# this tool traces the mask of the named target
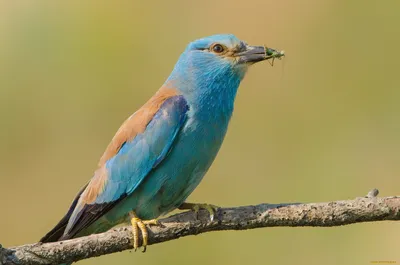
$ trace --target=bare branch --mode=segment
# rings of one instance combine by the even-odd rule
[[[366,197],[358,198],[351,200],[322,203],[296,204],[262,204],[254,206],[246,206],[230,208],[221,208],[217,211],[214,221],[210,221],[207,211],[200,211],[197,215],[192,212],[182,213],[160,220],[162,226],[155,226],[149,227],[149,244],[155,244],[177,239],[181,237],[213,231],[228,230],[241,230],[265,227],[288,226],[292,227],[303,226],[312,226],[325,227],[346,225],[354,223],[393,220],[400,220],[400,197],[392,197],[378,198],[376,190],[368,193]],[[54,243],[24,245],[6,249],[0,247],[0,265],[37,265],[66,263],[126,250],[131,248],[131,227],[122,227],[100,234]]]

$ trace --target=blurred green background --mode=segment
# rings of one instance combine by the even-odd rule
[[[400,60],[400,1],[321,1],[317,0],[257,1],[90,1],[16,1],[0,0],[0,170],[0,201],[2,205],[0,224],[0,242],[6,246],[35,242],[59,221],[77,192],[90,178],[102,153],[121,123],[150,97],[166,79],[178,57],[190,40],[217,33],[232,33],[251,44],[263,44],[286,51],[287,57],[272,67],[267,63],[259,64],[251,69],[240,88],[235,111],[226,140],[214,164],[201,184],[190,197],[190,201],[232,206],[271,202],[314,202],[347,199],[365,195],[372,188],[379,188],[382,196],[399,195],[400,183],[400,81],[398,64]],[[270,228],[236,232],[217,232],[181,239],[149,247],[147,254],[125,252],[83,261],[79,264],[366,264],[373,260],[392,260],[400,262],[399,243],[400,225],[394,222],[380,222],[330,228]]]

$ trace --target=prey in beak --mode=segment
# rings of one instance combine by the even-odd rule
[[[245,50],[237,54],[239,58],[239,63],[253,64],[262,61],[272,59],[271,65],[273,65],[274,60],[277,58],[277,59],[281,59],[285,55],[284,51],[280,51],[264,46],[252,46],[246,45],[246,46]]]

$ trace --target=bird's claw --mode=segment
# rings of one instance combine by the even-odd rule
[[[204,209],[208,211],[210,216],[210,220],[213,221],[214,219],[215,214],[217,211],[219,207],[211,204],[201,203],[184,203],[178,208],[182,210],[184,209],[191,210],[193,210],[197,215],[200,209]]]
[[[135,251],[139,248],[139,229],[140,229],[142,236],[143,241],[142,244],[143,249],[142,252],[146,252],[147,247],[148,243],[148,233],[146,225],[159,225],[159,223],[157,219],[147,220],[141,220],[141,219],[137,217],[135,213],[130,213],[131,219],[132,231],[133,235],[132,244]]]

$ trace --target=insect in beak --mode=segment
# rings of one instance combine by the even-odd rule
[[[265,60],[267,60],[272,67],[274,65],[274,61],[276,58],[280,60],[285,56],[285,54],[284,50],[280,51],[274,50],[276,49],[269,48],[265,45],[264,44],[265,56]],[[272,59],[271,61],[268,59]]]

